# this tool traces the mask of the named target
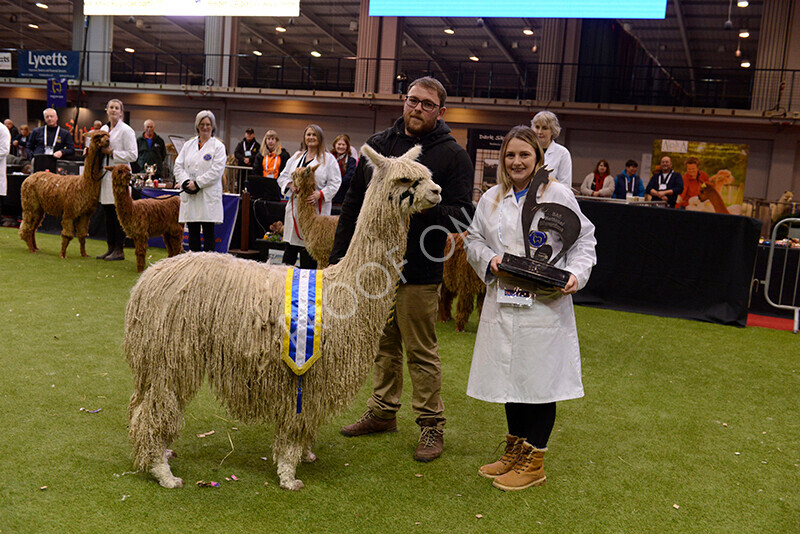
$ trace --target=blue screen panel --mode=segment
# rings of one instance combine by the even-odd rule
[[[513,17],[550,18],[613,18],[636,19],[664,19],[666,12],[666,0],[570,0],[566,2],[562,0],[496,0],[489,2],[485,0],[436,0],[432,2],[428,0],[370,0],[369,16],[464,17]]]

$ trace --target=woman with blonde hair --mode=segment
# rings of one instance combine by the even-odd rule
[[[504,404],[508,431],[503,441],[506,447],[503,455],[498,461],[479,467],[479,475],[494,480],[493,485],[504,490],[519,490],[545,483],[543,459],[556,416],[556,402],[583,396],[578,339],[571,295],[587,283],[592,267],[596,263],[594,225],[582,214],[572,191],[551,177],[547,182],[532,185],[535,172],[543,166],[543,152],[532,129],[517,125],[506,135],[502,145],[497,185],[488,190],[481,198],[464,242],[468,260],[478,275],[488,285],[477,333],[467,389],[467,395],[480,400]],[[513,282],[507,285],[498,268],[504,253],[526,256],[525,239],[529,240],[533,251],[545,252],[545,246],[559,256],[563,245],[559,234],[537,226],[543,210],[536,212],[528,235],[523,234],[522,213],[527,195],[534,195],[538,204],[559,204],[568,208],[578,216],[582,227],[576,240],[554,266],[571,273],[565,288],[540,286],[520,288]]]
[[[278,183],[284,195],[289,196],[285,211],[283,240],[287,243],[283,258],[283,264],[294,265],[299,253],[301,257],[300,268],[316,268],[316,264],[304,247],[304,239],[297,225],[297,203],[304,202],[314,205],[321,215],[330,215],[333,198],[338,190],[341,182],[341,174],[333,156],[325,150],[323,129],[313,123],[305,128],[299,149],[289,160],[278,178]],[[292,180],[295,169],[310,166],[318,166],[315,171],[316,191],[306,198],[297,198],[297,189]]]
[[[255,158],[253,169],[253,174],[260,177],[277,179],[281,172],[285,167],[290,157],[289,153],[282,146],[276,130],[268,130],[264,135],[258,154]]]
[[[134,130],[124,122],[124,104],[118,99],[110,99],[106,106],[108,122],[100,129],[109,133],[109,149],[106,166],[114,166],[120,164],[131,165],[129,164],[138,160],[138,146]],[[103,175],[99,200],[102,206],[106,220],[106,237],[108,248],[106,252],[96,257],[107,261],[124,260],[124,245],[125,235],[117,216],[114,199],[111,171],[106,170]]]
[[[339,167],[342,179],[340,187],[332,202],[338,205],[342,203],[343,201],[351,180],[355,173],[356,165],[356,159],[351,156],[351,145],[349,136],[346,134],[341,134],[333,140],[331,153],[336,160]]]

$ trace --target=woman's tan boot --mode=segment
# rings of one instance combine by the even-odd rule
[[[486,478],[494,479],[510,471],[516,463],[522,450],[522,445],[525,439],[508,434],[507,433],[505,451],[502,457],[497,461],[493,463],[484,465],[479,468],[479,474]]]
[[[506,491],[521,490],[533,486],[538,486],[546,483],[546,478],[543,467],[543,458],[547,449],[538,449],[525,441],[522,445],[522,449],[519,458],[517,462],[510,471],[503,475],[495,478],[493,485],[498,488]]]

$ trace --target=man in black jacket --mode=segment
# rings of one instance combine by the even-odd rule
[[[164,141],[159,135],[155,133],[155,125],[153,120],[149,119],[144,121],[144,132],[137,138],[138,156],[137,162],[138,172],[146,172],[146,166],[154,164],[157,166],[154,178],[161,179],[165,179],[164,169],[164,165],[166,157],[166,146]]]
[[[251,128],[247,128],[245,132],[245,138],[236,145],[234,152],[238,165],[252,168],[255,160],[259,152],[260,144],[255,139],[254,130]]]
[[[384,156],[400,156],[415,145],[421,144],[423,148],[419,161],[432,171],[432,180],[442,187],[442,203],[425,212],[412,216],[408,237],[408,244],[393,316],[385,327],[375,361],[373,394],[368,403],[368,410],[357,423],[343,427],[341,433],[347,436],[357,436],[379,432],[396,431],[396,414],[399,409],[402,390],[404,345],[413,388],[412,407],[422,431],[414,457],[417,461],[430,461],[440,456],[443,448],[444,407],[441,398],[441,367],[435,330],[440,286],[443,272],[443,252],[448,231],[463,231],[473,215],[472,194],[474,167],[465,150],[456,142],[444,120],[446,92],[441,83],[429,76],[412,82],[406,97],[402,118],[398,119],[392,127],[371,137],[367,143]],[[343,203],[330,261],[337,263],[347,251],[371,176],[371,170],[366,164],[366,158],[361,158]]]

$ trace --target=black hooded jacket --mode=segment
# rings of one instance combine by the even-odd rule
[[[418,160],[431,171],[433,181],[442,187],[442,202],[425,212],[413,215],[410,224],[405,264],[402,273],[406,284],[430,284],[442,282],[443,264],[442,260],[447,234],[443,229],[432,229],[422,238],[423,231],[428,227],[436,225],[447,228],[450,233],[466,230],[473,216],[472,192],[474,176],[474,166],[467,153],[450,134],[450,129],[442,119],[438,120],[434,129],[421,137],[411,137],[405,134],[404,120],[400,117],[391,128],[373,135],[367,142],[371,147],[384,156],[401,156],[418,143],[424,147]],[[343,203],[330,259],[332,264],[338,262],[347,252],[372,174],[372,169],[367,164],[366,157],[361,157]]]

